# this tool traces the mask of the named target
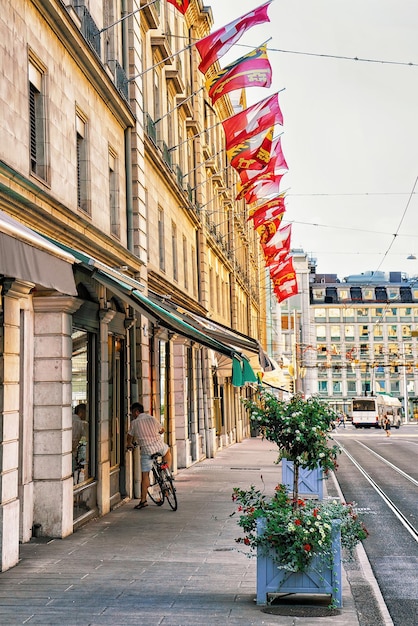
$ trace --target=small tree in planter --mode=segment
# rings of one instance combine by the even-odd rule
[[[278,463],[284,458],[294,463],[293,497],[293,506],[297,510],[299,498],[299,472],[300,468],[312,470],[319,467],[326,473],[331,469],[335,469],[337,456],[339,452],[337,445],[329,445],[331,426],[336,417],[334,411],[324,402],[320,398],[312,397],[306,400],[297,395],[289,401],[281,401],[272,394],[266,391],[260,391],[256,400],[243,400],[244,404],[250,412],[251,421],[258,426],[266,439],[277,444],[279,451]]]
[[[258,426],[265,437],[279,446],[278,462],[284,458],[294,463],[293,499],[289,498],[284,485],[278,485],[273,496],[269,498],[252,485],[249,490],[233,489],[233,500],[237,503],[238,523],[245,534],[236,541],[245,545],[257,553],[257,604],[265,604],[268,593],[320,593],[331,594],[334,606],[341,606],[342,600],[341,585],[341,546],[352,552],[357,543],[367,536],[367,531],[351,505],[335,501],[317,503],[300,499],[298,491],[299,468],[314,469],[319,467],[325,472],[336,467],[338,448],[329,444],[331,424],[336,414],[319,398],[303,399],[297,395],[288,402],[279,400],[269,392],[261,391],[256,400],[244,400],[244,404],[251,411],[251,420]]]

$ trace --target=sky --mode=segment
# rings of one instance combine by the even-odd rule
[[[248,106],[278,91],[285,125],[276,132],[283,132],[282,147],[290,171],[282,178],[282,189],[287,191],[286,222],[292,222],[292,248],[300,248],[316,259],[318,273],[337,274],[339,278],[368,271],[402,271],[412,277],[418,274],[418,0],[274,0],[269,8],[270,23],[252,27],[220,62],[222,67],[269,39],[268,54],[273,71],[273,83],[270,89],[247,89]],[[205,0],[212,8],[215,30],[262,4],[264,0]],[[406,259],[413,253],[417,260]],[[355,58],[379,62],[364,62]]]

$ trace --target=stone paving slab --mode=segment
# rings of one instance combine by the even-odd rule
[[[0,626],[41,624],[45,626],[122,626],[126,625],[167,626],[265,625],[270,626],[360,626],[348,582],[343,587],[344,606],[339,616],[324,619],[298,618],[265,614],[255,603],[256,583],[256,563],[239,550],[235,540],[239,533],[235,518],[231,516],[235,508],[231,498],[233,486],[248,487],[253,484],[272,493],[282,474],[274,462],[277,458],[277,447],[260,439],[250,439],[221,451],[215,459],[210,459],[180,472],[175,480],[179,503],[178,511],[172,512],[167,506],[157,507],[153,505],[138,511],[133,508],[136,502],[127,502],[106,516],[92,521],[66,539],[26,544],[21,546],[21,561],[18,566],[0,575]]]

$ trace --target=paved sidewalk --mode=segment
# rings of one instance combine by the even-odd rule
[[[350,586],[344,576],[343,607],[337,615],[320,618],[267,614],[254,602],[256,585],[256,562],[240,552],[234,540],[239,531],[235,519],[229,516],[235,510],[231,498],[232,486],[266,485],[266,492],[271,493],[282,473],[274,462],[277,457],[277,447],[260,439],[249,439],[220,452],[216,459],[209,459],[179,473],[176,478],[179,507],[177,512],[172,512],[166,503],[161,509],[151,504],[143,510],[134,510],[135,501],[126,503],[103,518],[92,521],[67,539],[21,545],[21,561],[19,565],[0,575],[0,624],[4,626],[23,624],[99,626],[108,625],[119,626],[131,624],[153,626],[276,625],[358,626],[359,622]]]

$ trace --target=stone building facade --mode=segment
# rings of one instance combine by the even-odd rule
[[[33,533],[62,538],[96,515],[104,515],[122,499],[137,495],[140,472],[138,455],[124,452],[130,402],[139,400],[164,424],[176,471],[249,434],[248,420],[239,399],[248,390],[236,374],[258,364],[258,353],[265,340],[264,290],[256,237],[247,224],[244,204],[236,203],[232,171],[227,167],[219,121],[235,111],[226,97],[214,109],[208,104],[192,41],[210,32],[212,12],[199,0],[193,0],[185,19],[168,3],[119,0],[73,0],[65,4],[57,0],[19,0],[5,3],[0,18],[0,68],[2,116],[0,127],[0,370],[1,374],[0,569],[5,570],[19,561],[19,542],[27,542]]]

